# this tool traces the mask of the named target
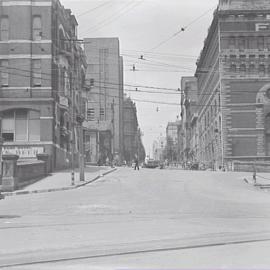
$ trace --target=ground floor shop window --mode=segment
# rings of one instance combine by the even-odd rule
[[[40,113],[37,111],[22,109],[16,110],[11,110],[3,112],[2,117],[2,136],[5,142],[21,141],[40,141]]]

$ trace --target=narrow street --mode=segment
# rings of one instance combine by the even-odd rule
[[[266,267],[270,262],[267,252],[270,246],[270,194],[256,189],[243,181],[243,177],[249,173],[197,172],[175,170],[143,169],[138,172],[128,168],[120,168],[119,170],[91,184],[76,190],[59,192],[8,197],[0,203],[0,240],[5,245],[0,244],[0,268],[5,266],[11,269],[68,269],[127,269],[145,267],[162,269],[191,267],[201,268],[210,266],[215,267]],[[44,263],[31,265],[33,262]]]

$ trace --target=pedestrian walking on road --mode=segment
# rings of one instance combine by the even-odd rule
[[[139,171],[139,162],[137,157],[135,157],[135,165],[134,170],[138,169]]]

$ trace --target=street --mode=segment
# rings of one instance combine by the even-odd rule
[[[19,269],[136,269],[169,269],[195,268],[200,269],[209,267],[216,268],[270,268],[270,260],[268,253],[270,246],[270,193],[259,190],[245,183],[242,178],[250,173],[232,173],[200,171],[196,172],[176,170],[143,169],[136,171],[130,168],[121,168],[93,183],[76,190],[8,197],[0,203],[0,268]]]

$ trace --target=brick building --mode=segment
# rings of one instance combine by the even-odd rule
[[[74,121],[82,116],[82,89],[84,83],[85,63],[83,59],[84,55],[77,41],[77,22],[70,10],[63,7],[58,0],[34,0],[28,1],[18,0],[14,1],[2,0],[0,4],[0,62],[1,66],[0,73],[0,112],[2,120],[2,136],[4,140],[3,153],[16,153],[22,158],[35,158],[37,153],[47,153],[50,157],[51,169],[70,166],[71,160],[72,137],[74,142],[75,152],[77,156],[79,146],[78,139],[79,129]]]
[[[85,132],[86,143],[88,146],[86,154],[88,162],[95,163],[99,160],[103,162],[108,158],[112,159],[112,157],[120,162],[122,158],[123,148],[123,60],[120,56],[119,42],[118,38],[86,38],[84,41],[84,47],[87,59],[87,74],[86,76],[87,82],[90,86],[90,91],[87,98],[87,117],[84,126],[89,130]]]
[[[198,78],[199,102],[201,108],[198,112],[198,120],[200,160],[209,166],[215,168],[222,166],[230,169],[235,161],[252,161],[257,160],[266,161],[270,159],[270,134],[269,130],[270,124],[270,2],[263,0],[252,1],[242,0],[220,0],[211,25],[201,54],[197,64],[196,77]]]

